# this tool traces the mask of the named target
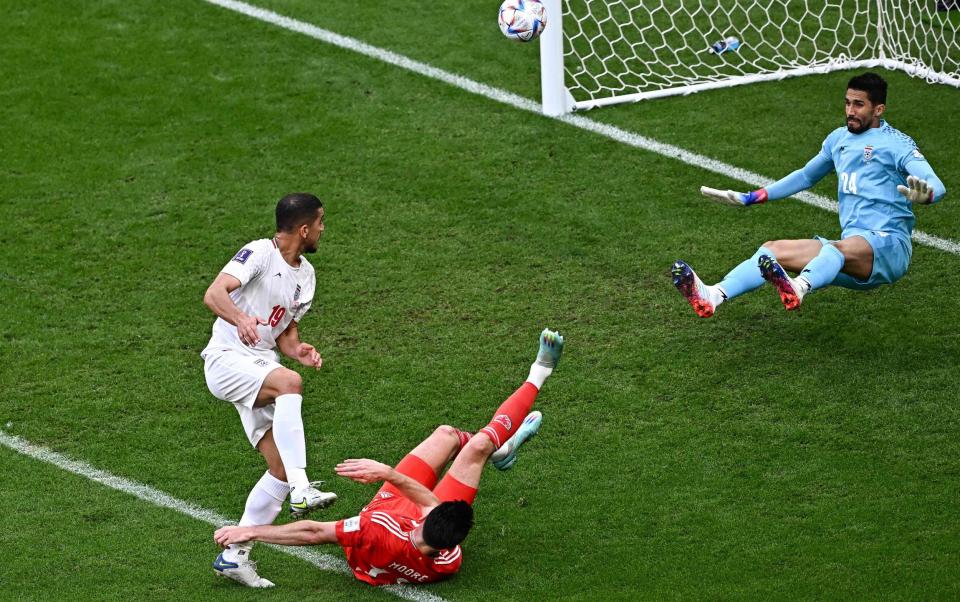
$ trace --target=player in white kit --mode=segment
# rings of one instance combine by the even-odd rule
[[[276,350],[308,367],[319,369],[323,361],[315,348],[299,338],[298,323],[311,306],[316,287],[315,270],[303,255],[313,253],[324,230],[324,210],[321,202],[314,194],[296,193],[283,197],[276,206],[277,233],[273,238],[249,242],[227,263],[205,293],[204,302],[217,316],[209,343],[201,353],[208,389],[219,399],[234,403],[250,443],[263,455],[269,468],[250,492],[240,525],[272,524],[289,494],[291,514],[297,517],[335,502],[337,495],[321,491],[307,479],[305,438],[301,412],[302,379],[298,373],[279,364]],[[230,546],[213,563],[216,573],[252,587],[270,587],[274,584],[258,576],[255,564],[250,559],[250,544]]]

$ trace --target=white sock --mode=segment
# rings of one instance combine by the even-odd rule
[[[553,371],[553,368],[547,367],[535,362],[531,366],[529,375],[526,381],[532,383],[538,390],[542,388],[543,384]]]
[[[806,277],[802,276],[798,276],[794,281],[801,289],[799,294],[804,295],[810,291],[812,287],[812,285]]]
[[[246,501],[245,509],[239,525],[246,526],[272,524],[282,509],[282,504],[289,492],[288,484],[275,478],[267,470],[250,492]],[[248,559],[253,543],[248,542],[241,544],[231,544],[223,553],[224,560],[231,562]]]
[[[715,308],[724,302],[727,298],[727,293],[723,288],[717,285],[710,286],[706,286],[709,295],[709,299]]]
[[[306,457],[304,431],[301,413],[302,396],[298,394],[286,394],[276,397],[273,425],[274,440],[283,463],[289,485],[292,490],[308,487],[309,483],[306,473]]]

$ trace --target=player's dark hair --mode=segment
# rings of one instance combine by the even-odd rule
[[[453,548],[465,539],[473,524],[473,510],[471,505],[464,501],[446,501],[438,505],[428,514],[423,524],[423,537],[426,544],[438,550]]]
[[[276,207],[276,223],[278,232],[291,232],[303,224],[311,222],[317,217],[317,213],[323,206],[321,201],[314,195],[307,193],[292,193],[281,198]]]
[[[850,79],[846,88],[866,92],[871,103],[876,104],[885,104],[887,93],[887,82],[880,76],[871,72],[867,72]]]

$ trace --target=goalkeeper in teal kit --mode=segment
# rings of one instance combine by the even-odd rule
[[[913,206],[938,202],[945,193],[945,188],[911,138],[892,127],[882,119],[885,108],[887,83],[876,74],[866,73],[850,79],[846,93],[846,125],[831,132],[824,141],[820,152],[803,167],[764,189],[747,193],[701,188],[703,194],[716,200],[740,206],[756,204],[787,197],[811,187],[833,170],[838,174],[839,213],[842,230],[840,240],[831,241],[818,236],[813,239],[768,241],[749,259],[737,266],[715,285],[705,285],[687,263],[679,259],[672,268],[673,283],[700,317],[711,317],[720,303],[769,283],[776,289],[786,310],[797,309],[808,292],[831,285],[854,289],[868,289],[895,282],[907,272],[912,252],[911,236],[915,220]]]

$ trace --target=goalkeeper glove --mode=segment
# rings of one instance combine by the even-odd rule
[[[934,194],[933,190],[926,181],[911,175],[906,178],[907,186],[898,185],[897,190],[912,203],[928,204],[932,202]]]
[[[764,203],[768,200],[767,192],[764,188],[746,193],[742,193],[731,190],[719,190],[703,186],[699,189],[703,195],[719,202],[740,206]]]

